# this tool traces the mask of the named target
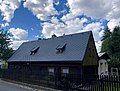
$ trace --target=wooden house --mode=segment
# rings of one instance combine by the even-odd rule
[[[24,70],[37,71],[35,70],[42,72],[48,72],[52,75],[57,74],[61,75],[62,74],[97,74],[98,68],[98,57],[97,53],[93,36],[91,31],[89,31],[87,32],[78,33],[76,34],[66,35],[58,37],[54,36],[51,38],[45,39],[41,39],[33,41],[23,43],[18,49],[10,58],[8,61],[9,69],[17,69]]]

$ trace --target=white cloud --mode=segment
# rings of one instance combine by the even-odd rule
[[[11,20],[14,16],[14,12],[20,5],[21,0],[1,0],[0,3],[0,7],[1,15],[3,16],[3,20],[7,22],[10,22]]]
[[[27,40],[28,32],[27,31],[19,28],[11,28],[9,29],[9,33],[10,33],[14,36],[11,36],[11,39],[12,43],[11,41],[12,45],[9,47],[11,47],[15,50],[19,48],[20,45],[24,42],[29,41]]]
[[[33,30],[35,29],[31,28],[32,31],[35,31]]]
[[[92,23],[87,25],[87,26],[82,29],[85,31],[89,31],[90,29],[93,33],[93,34],[95,41],[99,41],[100,39],[99,32],[100,34],[99,30],[104,28],[100,22],[95,22],[97,23]]]
[[[76,16],[84,14],[93,18],[109,18],[113,17],[111,18],[119,17],[120,15],[119,11],[120,12],[119,4],[120,6],[120,0],[91,0],[93,1],[85,0],[67,0],[68,2],[68,4],[70,8],[70,12],[74,15]]]
[[[99,33],[99,36],[102,37],[103,37],[104,33],[105,30],[101,30]]]
[[[112,3],[112,7],[111,5],[112,8],[108,14],[107,15],[108,18],[111,19],[116,19],[120,18],[120,12],[119,14],[120,10],[120,6],[119,8],[120,4],[120,0],[113,0]],[[110,7],[110,6],[109,5],[109,7]]]
[[[5,24],[0,24],[0,27],[3,28],[9,26],[9,23],[3,23]]]
[[[38,35],[35,36],[36,40],[37,39],[41,37]]]
[[[56,17],[52,17],[51,20],[52,23],[55,24],[59,24],[60,23],[58,19]]]
[[[71,13],[69,13],[65,15],[60,19],[65,22],[66,21],[68,21],[74,19],[76,16]]]
[[[100,53],[102,44],[102,41],[100,40],[97,42],[95,42],[96,48],[98,53]]]
[[[117,19],[112,19],[109,21],[107,25],[111,32],[112,32],[115,26],[120,26],[120,17],[119,19],[115,20]]]
[[[26,0],[26,2],[24,2],[24,7],[28,8],[28,10],[32,11],[32,12],[37,18],[41,20],[45,20],[49,18],[47,17],[53,15],[57,14],[57,12],[54,7],[53,4],[53,0]]]
[[[27,42],[29,40],[14,40],[12,43],[11,48],[12,46],[13,50],[17,50],[19,47],[23,42]]]
[[[64,23],[60,22],[59,21],[56,17],[52,17],[52,18],[51,22],[53,23],[49,23],[47,22],[43,23],[42,27],[43,25],[43,30],[42,31],[43,35],[47,38],[51,37],[52,34],[56,34],[57,36],[61,36],[63,34],[69,34],[76,33],[80,32],[81,28],[83,28],[83,23],[88,19],[82,18],[83,19],[76,18],[72,20],[66,21]]]
[[[18,40],[23,40],[27,39],[28,33],[27,31],[19,28],[14,29],[16,28],[10,28],[9,31],[13,36],[13,39]]]
[[[120,0],[91,0],[93,1],[85,0],[67,0],[68,2],[68,4],[70,8],[70,13],[69,13],[63,17],[63,20],[68,19],[72,17],[78,16],[83,14],[96,19],[97,17],[97,19],[102,18],[106,18],[104,19],[110,20],[110,23],[109,21],[108,26],[111,27],[109,28],[113,30],[114,26],[119,25],[118,22],[120,22],[120,15],[119,11],[120,13],[120,7],[119,9],[120,4]]]

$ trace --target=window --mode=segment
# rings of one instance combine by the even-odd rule
[[[49,75],[54,75],[54,67],[49,67],[48,69]]]
[[[31,50],[31,54],[29,55],[33,55],[36,54],[39,48],[40,47],[35,47]]]
[[[65,76],[69,74],[69,68],[62,68],[61,72],[62,70],[62,75]]]
[[[64,52],[65,48],[67,44],[60,44],[62,45],[58,45],[56,49],[57,51],[57,53],[61,53]]]
[[[100,63],[100,73],[103,74],[103,63]]]
[[[107,63],[105,61],[105,73],[109,72],[108,71],[107,67]]]

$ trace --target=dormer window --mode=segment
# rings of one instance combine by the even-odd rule
[[[29,55],[35,55],[39,49],[39,47],[35,47],[31,50],[31,54]]]
[[[62,45],[58,45],[56,49],[57,51],[57,53],[61,53],[64,52],[65,48],[67,44],[60,44]]]

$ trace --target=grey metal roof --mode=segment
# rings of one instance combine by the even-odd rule
[[[52,38],[39,40],[27,42],[24,42],[12,56],[8,61],[8,62],[25,61],[82,61],[84,57],[87,46],[88,41],[91,33],[91,31],[86,32],[80,33],[68,35]],[[57,50],[55,49],[59,46],[57,45],[64,45],[62,44],[66,44],[66,47],[64,52],[62,53],[56,53]],[[39,49],[36,53],[35,55],[29,55],[31,54],[31,50],[36,47],[39,47]]]
[[[106,53],[104,52],[100,53],[97,55],[100,57],[104,55]]]
[[[100,60],[101,59],[110,59],[109,55],[105,52],[101,53],[98,54]]]

